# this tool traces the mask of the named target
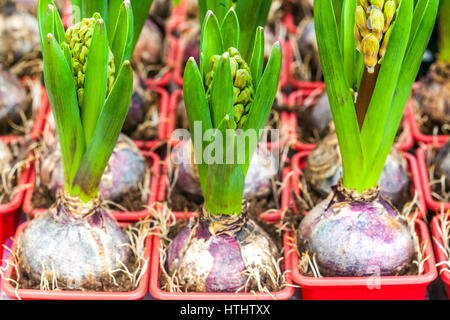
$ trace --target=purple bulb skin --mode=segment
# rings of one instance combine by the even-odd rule
[[[448,140],[439,150],[436,156],[436,174],[438,178],[445,176],[445,179],[447,187],[450,187],[450,140]]]
[[[259,268],[262,275],[269,270],[275,273],[273,261],[277,261],[279,256],[275,245],[266,233],[253,220],[248,220],[236,233],[215,235],[210,232],[209,222],[204,219],[193,218],[186,227],[175,237],[168,250],[168,263],[169,273],[177,276],[182,287],[194,292],[234,292],[243,287],[248,279],[244,273],[246,269]]]
[[[58,197],[56,205],[51,207],[46,213],[32,220],[21,236],[23,265],[34,280],[39,281],[44,267],[47,272],[55,271],[58,281],[65,281],[70,289],[80,289],[84,283],[89,282],[103,276],[108,276],[109,272],[121,267],[118,261],[126,262],[130,251],[128,238],[114,219],[102,206],[91,206],[91,203],[85,204],[78,200],[77,208],[73,211],[72,206],[61,202]],[[79,216],[75,211],[82,212]]]
[[[414,253],[414,245],[412,237],[406,224],[400,217],[399,213],[386,201],[379,195],[368,201],[356,201],[343,198],[338,193],[333,200],[328,199],[321,202],[307,214],[300,224],[298,231],[298,241],[299,247],[310,252],[310,257],[314,253],[321,274],[325,276],[360,276],[380,275],[384,276],[400,274],[404,273],[410,264]]]
[[[134,188],[138,188],[139,184],[142,180],[145,174],[146,167],[145,160],[142,154],[131,139],[121,134],[116,145],[100,182],[99,189],[103,199],[113,201],[128,193]],[[52,150],[44,157],[40,175],[42,183],[47,186],[50,190],[56,192],[63,189],[64,185],[64,175],[61,157],[61,153],[59,147]]]

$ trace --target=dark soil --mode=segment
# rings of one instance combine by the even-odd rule
[[[106,274],[98,278],[88,280],[82,284],[82,291],[109,292],[129,292],[135,290],[136,288],[128,276],[123,272],[116,272],[114,276],[118,285],[116,285],[110,275]],[[19,254],[19,269],[21,272],[19,282],[19,289],[29,289],[40,290],[40,281],[38,280],[41,276],[35,277],[37,276],[32,277],[23,265]],[[138,258],[130,250],[131,254],[128,260],[125,264],[128,269],[131,273],[135,272],[139,266]],[[74,289],[68,289],[65,280],[57,279],[58,290],[72,290]],[[11,284],[14,288],[15,284],[11,282]],[[17,280],[17,276],[13,279]]]
[[[131,191],[118,199],[117,198],[114,202],[125,208],[130,212],[134,212],[144,210],[147,204],[146,202],[142,202],[141,191],[134,187]],[[46,186],[41,184],[35,187],[32,197],[32,207],[39,209],[48,208],[55,203],[56,199],[55,193],[50,191]],[[119,208],[111,205],[109,209],[116,211],[123,211]]]

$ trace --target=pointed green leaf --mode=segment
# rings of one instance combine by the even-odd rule
[[[133,23],[134,27],[133,32],[132,53],[134,49],[138,40],[143,27],[147,18],[149,14],[150,8],[154,0],[131,0],[131,4],[133,12]]]
[[[231,121],[234,121],[233,110],[233,84],[229,59],[227,53],[225,58],[223,55],[219,60],[217,68],[211,85],[210,94],[210,110],[214,127],[218,128],[219,124],[227,115]]]
[[[64,41],[61,45],[61,47],[63,51],[67,64],[68,64],[72,74],[73,74],[72,57],[71,51],[69,45],[65,42]]]
[[[384,130],[380,130],[380,124],[383,129],[387,125],[392,125],[387,123],[391,107],[391,103],[400,73],[411,29],[411,25],[413,10],[413,3],[410,1],[402,1],[400,5],[388,46],[383,60],[380,69],[375,87],[361,131],[361,140],[366,163],[370,164],[376,159],[376,155],[382,142]],[[367,186],[374,181],[365,181],[365,189],[373,187],[375,185]],[[379,181],[376,179],[375,184]]]
[[[203,28],[203,23],[208,11],[213,11],[216,16],[220,24],[221,24],[225,16],[229,10],[232,6],[232,0],[199,0],[198,3],[199,23],[200,21],[201,28]]]
[[[356,82],[355,66],[356,56],[356,41],[354,35],[355,16],[356,2],[355,0],[344,0],[342,8],[342,13],[340,39],[341,48],[342,56],[344,60],[344,67],[349,87],[354,87]]]
[[[116,144],[129,109],[133,86],[133,72],[129,60],[125,61],[120,69],[118,76],[104,105],[101,112],[94,135],[90,143],[79,167],[72,185],[74,194],[78,195],[83,201],[87,201],[97,194],[100,181],[112,153]]]
[[[264,62],[264,45],[265,47],[264,38],[264,30],[262,27],[258,27],[256,33],[255,41],[250,62],[250,68],[252,76],[254,88],[258,86],[262,73]]]
[[[220,55],[224,52],[222,38],[217,18],[212,11],[208,11],[206,15],[201,34],[200,50],[201,54],[200,65],[200,70],[204,80],[208,72],[209,66],[210,57],[216,54]]]
[[[84,2],[85,10],[85,17],[92,17],[94,13],[99,13],[102,18],[104,21],[105,25],[108,25],[108,0],[89,0]]]
[[[53,35],[49,34],[45,42],[44,69],[44,79],[50,104],[51,106],[60,143],[65,177],[65,188],[67,192],[71,192],[71,185],[77,169],[83,155],[85,148],[84,134],[81,122],[75,86],[72,74],[68,65],[65,57],[59,45]]]
[[[231,47],[239,48],[240,34],[239,26],[239,22],[236,14],[233,8],[231,8],[226,15],[224,19],[221,27],[221,31],[223,42],[224,49],[226,50]]]
[[[111,0],[109,1],[108,10],[108,22],[107,27],[109,43],[112,43],[114,36],[114,32],[117,25],[117,21],[122,3],[123,3],[123,0]]]
[[[277,91],[280,77],[282,60],[282,52],[280,43],[276,42],[272,48],[268,62],[256,91],[254,99],[249,111],[247,120],[243,127],[244,132],[249,129],[253,130],[257,130],[258,138],[258,142],[261,136],[262,130],[266,125]],[[256,147],[256,145],[248,145],[245,149],[245,164],[242,165],[244,177],[247,173],[248,167]]]
[[[202,139],[205,132],[213,128],[209,106],[205,93],[203,85],[202,77],[196,63],[194,58],[190,58],[186,64],[183,77],[183,93],[187,116],[189,121],[189,126],[191,134],[195,159],[199,173],[200,181],[203,190],[205,191],[208,173],[208,167],[202,159],[204,147]],[[201,132],[197,133],[195,124],[199,125]]]
[[[350,89],[347,83],[343,63],[343,58],[340,50],[336,50],[339,46],[338,30],[333,11],[333,7],[332,0],[323,0],[321,1],[314,1],[314,20],[321,63],[333,118],[341,152],[343,167],[343,183],[348,188],[362,191],[359,185],[359,177],[364,169],[364,162],[361,144],[359,127],[357,121],[355,107]]]
[[[245,61],[250,61],[252,48],[255,40],[256,30],[258,26],[264,27],[266,23],[272,0],[245,0],[243,1],[237,1],[235,9],[239,20],[240,28],[240,52]]]
[[[114,56],[114,62],[116,66],[121,66],[125,60],[129,60],[131,56],[132,51],[133,31],[133,14],[130,3],[128,1],[124,1],[120,8],[119,14],[116,27],[114,33],[113,40],[110,46]],[[116,74],[120,70],[117,68]]]
[[[109,57],[108,42],[104,21],[100,19],[95,21],[94,31],[87,59],[87,64],[85,78],[84,92],[81,111],[82,119],[82,123],[84,128],[86,145],[89,145],[95,131],[97,125],[97,121],[103,106],[105,100],[108,80],[107,81],[108,59]]]
[[[55,8],[52,0],[39,0],[38,7],[38,13],[37,11],[38,19],[39,32],[40,36],[41,48],[44,50],[47,37],[48,34],[54,34],[54,29],[55,25],[54,20],[55,15],[54,14]]]
[[[370,165],[371,170],[368,170],[367,180],[369,184],[377,182],[383,169],[385,160],[388,155],[395,138],[396,133],[400,124],[405,106],[420,67],[421,62],[432,32],[437,14],[439,4],[439,0],[428,0],[426,6],[422,8],[424,14],[422,15],[420,20],[416,21],[417,25],[410,41],[410,45],[403,60],[401,70],[390,108],[387,123],[384,130],[383,139],[381,144],[377,151],[375,159]]]

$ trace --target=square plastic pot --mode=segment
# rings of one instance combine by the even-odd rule
[[[146,159],[151,171],[150,191],[147,203],[147,206],[152,206],[156,201],[156,196],[158,195],[158,191],[160,176],[160,159],[158,155],[152,152],[146,151],[142,151],[142,153]],[[33,163],[28,170],[29,177],[27,182],[29,185],[24,194],[23,212],[29,216],[34,217],[44,213],[49,209],[47,208],[34,208],[32,204],[32,199],[36,182],[36,163]],[[149,214],[148,208],[143,210],[133,212],[111,211],[111,213],[117,221],[137,221],[146,218]]]
[[[6,203],[0,204],[0,245],[3,245],[9,237],[13,236],[18,224],[20,215],[20,209],[22,205],[24,197],[25,191],[27,188],[28,176],[29,172],[28,167],[31,165],[27,162],[25,170],[18,176],[16,190],[18,190],[10,201]],[[13,141],[17,141],[18,137],[12,136],[1,136],[0,140],[8,144],[12,143]],[[3,255],[3,246],[0,246],[0,254]]]
[[[439,202],[433,198],[431,188],[429,184],[429,180],[428,169],[426,161],[426,151],[435,148],[441,148],[446,141],[441,141],[443,142],[425,144],[421,146],[417,149],[416,153],[421,180],[421,184],[426,204],[428,207],[430,209],[437,212],[446,211],[450,210],[450,202]]]
[[[17,299],[17,294],[21,299],[28,300],[112,300],[139,300],[146,294],[148,286],[149,276],[149,267],[148,268],[140,280],[139,284],[135,290],[128,292],[103,292],[87,291],[65,290],[60,291],[28,289],[19,289],[16,291],[14,286],[8,281],[2,278],[2,288],[3,292],[13,299]],[[25,222],[18,227],[11,250],[15,252],[17,247],[16,243],[18,239],[30,222]],[[7,268],[4,274],[5,278],[11,278],[15,271],[12,266],[13,258],[10,254],[8,258]],[[150,258],[152,237],[148,236],[145,243],[145,252],[144,257],[149,262],[148,265],[150,267]],[[130,223],[118,223],[122,227],[126,226]]]
[[[403,151],[403,155],[406,159],[408,163],[408,168],[412,178],[412,184],[411,189],[412,195],[417,190],[419,203],[422,209],[417,213],[416,228],[421,243],[426,243],[425,255],[429,257],[425,264],[423,275],[411,276],[392,276],[370,277],[327,277],[317,278],[305,276],[301,274],[298,268],[299,260],[298,254],[291,242],[284,249],[292,254],[291,263],[293,280],[302,287],[302,298],[305,300],[373,300],[377,299],[396,300],[403,300],[407,299],[418,300],[425,300],[426,288],[437,276],[437,272],[431,242],[426,224],[420,218],[426,214],[423,198],[420,187],[420,181],[416,162],[413,156]],[[292,161],[292,167],[293,173],[291,176],[293,193],[298,196],[300,192],[298,184],[302,170],[306,163],[306,159],[311,151],[301,151],[293,156]],[[294,205],[293,209],[296,214],[298,210]],[[289,238],[293,238],[291,233]]]
[[[417,191],[417,200],[420,208],[417,212],[417,219],[423,219],[427,215],[426,206],[421,185],[421,181],[418,167],[417,162],[414,156],[406,152],[402,152],[402,156],[406,159],[407,163],[407,170],[411,179],[410,183],[411,197],[413,198]],[[307,158],[312,151],[302,151],[295,154],[292,158],[292,170],[293,172],[291,177],[292,183],[292,190],[295,195],[299,196],[301,191],[298,187],[302,171],[306,165]],[[293,208],[295,213],[298,213],[297,209],[294,204]]]
[[[425,263],[424,268],[424,273],[421,275],[389,276],[371,277],[325,277],[317,278],[305,276],[301,274],[298,267],[299,259],[297,252],[290,242],[288,243],[284,250],[291,253],[292,271],[293,281],[302,287],[302,296],[303,300],[424,300],[426,295],[426,288],[437,276],[437,271],[431,242],[426,224],[420,220],[416,220],[416,230],[422,243],[426,243],[425,255],[429,257]]]
[[[288,107],[295,111],[289,114],[289,124],[291,127],[291,131],[295,132],[292,147],[295,151],[312,150],[315,148],[316,144],[301,142],[303,141],[298,140],[297,114],[298,110],[297,106],[308,105],[312,108],[314,107],[317,100],[325,89],[325,83],[310,82],[301,86],[301,88],[295,91],[288,96]],[[401,127],[403,130],[403,139],[396,144],[398,149],[401,151],[406,151],[412,148],[414,144],[414,139],[412,133],[410,121],[410,115],[412,111],[409,102],[405,108],[404,117],[401,123]]]
[[[442,228],[442,224],[444,220],[444,215],[448,214],[447,215],[447,220],[450,220],[449,213],[443,213],[436,216],[432,219],[431,225],[431,230],[434,248],[436,254],[437,262],[439,265],[440,276],[443,282],[445,283],[448,297],[450,300],[450,268],[449,263],[450,259],[447,253],[444,249],[444,245],[441,233],[438,231]],[[448,239],[445,240],[448,241]]]
[[[286,285],[281,291],[267,293],[266,292],[246,293],[201,292],[182,292],[170,293],[161,289],[159,279],[161,273],[160,264],[160,257],[159,253],[160,245],[160,238],[154,235],[152,251],[150,275],[150,285],[149,289],[151,296],[159,300],[275,300],[286,300],[293,296],[295,290],[292,284],[290,273],[288,270],[285,274]],[[288,251],[284,251],[284,267],[287,268],[292,262],[290,261],[291,257],[288,253]],[[285,248],[289,240],[285,234],[283,237],[283,241]],[[192,212],[189,216],[193,216]]]

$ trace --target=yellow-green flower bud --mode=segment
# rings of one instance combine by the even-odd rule
[[[67,43],[70,49],[72,61],[71,61],[74,79],[76,87],[78,103],[81,108],[84,94],[85,75],[86,71],[88,54],[94,30],[95,22],[95,18],[86,18],[78,23],[68,28],[65,34],[64,39],[65,43]],[[115,69],[114,58],[111,51],[109,51],[108,66],[108,80],[107,93],[111,90],[114,80]]]
[[[246,120],[242,120],[249,111],[254,98],[254,93],[253,82],[249,66],[241,57],[239,51],[235,48],[231,47],[227,51],[229,58],[233,84],[233,88],[234,120],[238,128],[241,128],[243,124]],[[209,64],[210,70],[206,76],[205,82],[207,95],[209,93],[211,84],[217,68],[220,57],[219,55],[215,55],[210,58]]]
[[[362,39],[361,35],[359,31],[359,29],[355,23],[354,30],[354,34],[356,41],[357,48],[361,53],[362,49],[361,44]]]
[[[371,9],[368,21],[368,26],[369,28],[380,42],[383,35],[384,26],[385,24],[384,15],[381,10],[377,9],[378,8],[374,8],[372,9]]]
[[[396,10],[396,6],[394,1],[392,0],[388,0],[390,1],[387,1],[384,7],[385,26],[383,30],[383,32],[386,32],[390,26]]]
[[[367,68],[369,73],[373,73],[375,67],[378,61],[379,43],[378,39],[372,34],[368,34],[362,41],[362,53],[364,58],[364,62]]]
[[[363,37],[369,33],[369,31],[367,27],[367,18],[366,13],[362,6],[357,6],[355,12],[355,23],[359,30],[359,32]]]

